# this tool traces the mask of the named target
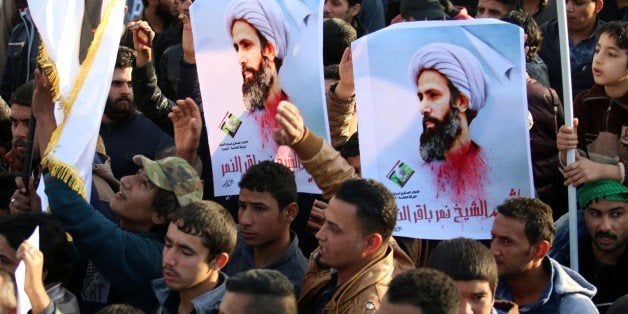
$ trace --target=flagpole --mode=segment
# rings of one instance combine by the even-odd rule
[[[569,43],[567,31],[566,12],[565,1],[559,0],[555,0],[557,3],[557,11],[559,34],[559,41],[561,65],[561,70],[563,93],[563,100],[565,120],[565,124],[570,127],[573,127],[573,109],[570,62]],[[577,272],[579,268],[578,253],[578,243],[576,195],[576,187],[571,183],[568,187],[569,228],[570,258],[570,268]],[[575,162],[576,149],[571,149],[567,151],[567,165]]]

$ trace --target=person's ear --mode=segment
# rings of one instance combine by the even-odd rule
[[[602,0],[593,0],[591,1],[595,1],[595,14],[597,15],[602,10],[604,3],[604,1]]]
[[[290,223],[295,220],[298,213],[298,205],[295,201],[287,206],[286,206],[282,212],[283,216],[284,222],[289,223]]]
[[[539,241],[538,243],[534,245],[534,253],[533,257],[535,260],[539,260],[544,258],[548,253],[550,249],[550,245],[548,241]]]
[[[359,13],[361,10],[361,6],[359,3],[350,7],[349,12],[352,17],[354,17],[359,14]]]
[[[160,214],[154,211],[153,212],[151,215],[151,222],[152,220],[153,224],[158,225],[164,224],[166,221],[165,217],[164,217]]]
[[[268,59],[269,61],[273,61],[274,63],[276,56],[276,49],[275,45],[269,42],[267,42],[264,46],[262,50],[262,55]]]
[[[455,101],[456,107],[460,113],[464,113],[468,108],[469,104],[469,100],[467,96],[465,94],[461,93],[460,92]]]
[[[219,270],[225,267],[229,260],[229,256],[227,253],[223,252],[218,254],[214,257],[214,258],[210,263],[211,267]]]
[[[382,236],[378,233],[372,233],[374,234],[367,235],[365,239],[366,243],[362,253],[362,257],[365,257],[374,253],[380,248],[383,242],[383,240]]]

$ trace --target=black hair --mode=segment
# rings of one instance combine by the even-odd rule
[[[28,212],[9,216],[0,219],[0,235],[4,236],[9,246],[15,250],[32,234],[37,226],[39,226],[40,241],[39,245],[44,257],[44,264],[43,268],[47,273],[43,283],[46,284],[60,282],[65,283],[69,277],[72,268],[72,264],[70,254],[70,247],[64,230],[60,221],[49,214],[43,213],[32,213]]]
[[[135,51],[125,46],[120,46],[118,50],[117,55],[115,66],[115,68],[119,68],[124,69],[124,68],[133,67],[136,55]]]
[[[507,200],[496,208],[498,213],[507,217],[512,218],[524,224],[525,228],[525,234],[530,244],[535,244],[541,241],[547,241],[551,245],[555,235],[555,230],[553,222],[551,207],[540,200],[535,198],[525,197],[518,197]]]
[[[360,155],[359,146],[359,141],[358,132],[356,131],[355,133],[351,135],[347,141],[343,146],[340,152],[342,157],[346,159],[346,158],[351,157],[356,157]]]
[[[364,236],[373,233],[379,233],[382,237],[384,241],[388,241],[391,236],[396,223],[397,213],[397,205],[394,195],[381,183],[371,179],[350,179],[342,183],[339,187],[334,197],[338,199],[353,205],[357,208],[356,214]]]
[[[143,314],[144,312],[130,305],[126,304],[112,304],[103,308],[97,312],[95,313],[98,314]]]
[[[329,18],[324,21],[323,26],[323,62],[324,66],[329,66],[335,64],[339,64],[345,49],[351,46],[352,42],[357,39],[357,32],[352,25],[340,18]]]
[[[294,173],[287,167],[281,164],[269,160],[265,160],[249,168],[242,177],[239,183],[240,189],[246,188],[246,189],[257,192],[269,192],[273,198],[277,201],[280,210],[297,201],[297,188]]]
[[[474,280],[488,281],[492,293],[494,294],[498,279],[498,272],[496,262],[489,249],[481,243],[475,240],[461,237],[440,242],[436,248],[430,254],[426,266],[443,272],[455,280],[469,281]]]
[[[16,104],[31,107],[32,100],[34,91],[34,80],[30,80],[25,83],[17,88],[13,93],[11,101],[11,104]]]
[[[535,57],[541,48],[543,37],[539,27],[535,20],[532,17],[532,16],[522,11],[510,11],[500,20],[520,26],[524,31],[527,36],[526,40],[524,44],[526,46],[529,48],[526,57],[526,61],[532,61]]]
[[[609,35],[609,37],[613,38],[619,48],[624,50],[628,49],[628,21],[613,21],[602,25],[598,31],[598,41],[599,39],[599,35],[605,33]]]
[[[409,305],[421,310],[422,313],[439,314],[456,314],[459,312],[460,294],[452,279],[440,271],[429,268],[421,268],[411,270],[394,277],[390,283],[389,288],[385,296],[389,303]]]
[[[246,313],[267,314],[297,314],[296,299],[293,290],[293,285],[288,278],[277,270],[265,269],[252,269],[227,278],[225,291],[247,295],[250,297],[246,305],[244,306]]]
[[[179,230],[185,233],[196,236],[201,237],[203,245],[208,248],[209,252],[206,260],[209,262],[215,258],[218,254],[223,253],[231,254],[236,245],[237,227],[232,217],[226,209],[221,205],[212,201],[203,200],[191,203],[178,209],[171,217],[171,223],[175,224]]]

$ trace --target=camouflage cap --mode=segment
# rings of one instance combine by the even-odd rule
[[[190,203],[202,200],[203,192],[203,183],[194,168],[187,163],[184,159],[177,157],[168,157],[154,161],[142,155],[134,155],[133,161],[144,168],[144,172],[149,181],[158,187],[168,191],[172,191],[176,196],[180,206],[184,206]]]

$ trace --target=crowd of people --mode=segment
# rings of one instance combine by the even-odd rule
[[[555,0],[325,0],[322,47],[330,143],[308,128],[298,107],[272,86],[285,53],[272,37],[272,30],[258,31],[261,15],[238,14],[233,7],[249,2],[264,8],[265,0],[234,0],[228,27],[242,69],[244,102],[250,112],[272,105],[275,112],[272,136],[277,145],[290,146],[323,194],[298,193],[293,170],[270,160],[249,167],[238,183],[238,196],[214,196],[211,161],[189,12],[193,0],[143,0],[143,13],[128,24],[121,38],[107,99],[92,167],[91,193],[87,201],[43,161],[56,124],[51,81],[37,66],[39,36],[25,0],[1,0],[0,5],[0,283],[0,313],[16,313],[17,303],[16,269],[21,262],[25,268],[24,290],[34,313],[464,313],[628,313],[628,11],[626,1],[566,0],[572,94],[563,91]],[[393,236],[398,213],[395,195],[379,181],[361,177],[355,86],[350,45],[356,39],[395,23],[431,20],[467,20],[493,17],[522,27],[524,34],[528,118],[535,197],[513,197],[496,206],[489,242],[459,237],[441,241]],[[572,184],[577,188],[579,270],[571,270],[566,186]],[[470,105],[473,95],[441,73],[446,70],[428,66],[411,74],[421,97],[428,92],[421,82],[425,75],[439,76],[457,94],[451,106]],[[266,66],[274,71],[264,94],[253,81]],[[562,102],[573,98],[574,118],[571,128],[565,125]],[[92,30],[98,23],[98,14],[84,14],[82,28]],[[83,59],[93,33],[82,32],[79,57]],[[576,162],[566,163],[569,150],[576,150]],[[46,209],[36,191],[39,186],[46,194]],[[435,157],[426,152],[423,159],[447,159],[445,152]],[[99,1],[87,1],[95,12],[100,12]],[[28,240],[38,228],[39,244]]]

